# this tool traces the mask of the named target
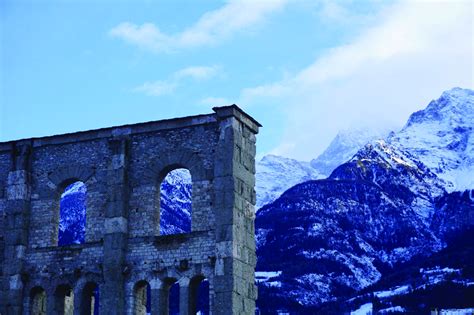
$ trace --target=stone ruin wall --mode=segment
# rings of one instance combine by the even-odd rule
[[[213,114],[188,117],[47,137],[0,143],[0,314],[29,314],[33,311],[59,315],[62,302],[58,301],[62,288],[71,288],[70,297],[74,302],[74,314],[82,314],[88,306],[91,285],[98,286],[100,293],[100,314],[143,314],[143,283],[149,283],[151,290],[151,314],[167,314],[168,289],[175,280],[180,284],[180,315],[195,313],[197,283],[205,277],[209,282],[210,310],[212,314],[254,314],[257,291],[254,282],[254,271],[256,263],[254,228],[256,135],[260,125],[236,106],[216,107]],[[190,233],[159,236],[159,185],[170,170],[186,167],[192,175],[192,229]],[[87,186],[85,243],[57,247],[60,195],[67,185],[78,180],[84,182]],[[45,305],[39,306],[31,299],[40,289],[46,298]]]

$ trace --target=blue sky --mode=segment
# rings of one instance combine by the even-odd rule
[[[412,112],[423,108],[443,91],[456,86],[473,88],[473,4],[469,1],[307,1],[303,0],[245,1],[45,1],[3,0],[0,4],[0,141],[47,135],[210,112],[212,107],[236,103],[265,125],[258,138],[258,156],[270,153],[306,160],[317,157],[339,130],[355,127],[400,128]]]

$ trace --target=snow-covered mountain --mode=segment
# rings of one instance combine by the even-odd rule
[[[389,136],[387,142],[401,150],[408,152],[448,183],[446,188],[450,191],[459,191],[474,188],[474,90],[454,88],[443,93],[440,98],[434,100],[423,110],[413,113],[402,130]]]
[[[192,202],[191,198],[192,194],[192,184],[191,175],[189,171],[185,169],[177,169],[170,172],[163,181],[160,188],[160,234],[165,235],[183,233],[191,231],[191,220]]]
[[[382,140],[378,140],[361,148],[351,159],[334,170],[330,178],[338,180],[363,180],[368,181],[392,193],[409,191],[414,199],[405,201],[410,203],[414,210],[424,221],[429,222],[433,213],[433,203],[435,198],[444,194],[446,183],[440,179],[428,168],[424,164],[417,160],[407,152],[403,152]]]
[[[257,209],[273,201],[287,189],[306,180],[327,178],[336,167],[349,160],[363,147],[369,143],[373,144],[378,140],[383,139],[395,151],[403,155],[409,155],[415,160],[420,161],[428,167],[434,173],[444,180],[445,188],[449,191],[469,189],[474,187],[474,91],[460,88],[454,88],[443,93],[440,98],[431,102],[426,109],[413,113],[402,130],[388,134],[388,130],[369,128],[357,128],[340,131],[323,153],[309,163],[273,155],[264,156],[257,164]]]
[[[291,188],[273,203],[262,208],[257,214],[256,226],[258,265],[258,271],[277,271],[281,274],[270,283],[279,282],[280,291],[264,282],[260,284],[260,293],[265,301],[272,301],[273,306],[260,302],[262,308],[275,311],[274,307],[283,307],[296,311],[300,306],[308,310],[341,295],[357,291],[378,281],[386,270],[397,264],[407,261],[418,255],[427,256],[441,249],[444,243],[430,230],[430,220],[433,214],[435,198],[445,193],[442,182],[424,165],[396,152],[382,140],[373,145],[366,145],[351,160],[335,169],[329,178],[302,183]]]
[[[385,138],[389,132],[388,130],[371,128],[354,128],[340,131],[325,150],[324,152],[310,162],[311,166],[319,171],[324,177],[328,177],[334,169],[354,156],[360,148],[372,141]]]
[[[272,202],[276,199],[285,191],[289,188],[295,185],[309,180],[320,179],[328,177],[335,168],[348,160],[361,148],[370,141],[385,138],[389,132],[381,129],[357,128],[340,131],[322,154],[309,162],[297,160],[275,155],[266,155],[257,163],[256,170],[256,181],[257,203],[256,208],[258,209],[267,204]]]
[[[324,176],[311,166],[309,162],[305,162],[274,155],[266,155],[256,164],[256,185],[257,201],[256,208],[258,209],[264,205],[273,201],[281,195],[287,189],[299,183],[314,179],[323,178]]]
[[[427,259],[444,247],[447,242],[474,228],[474,199],[471,191],[460,193],[448,193],[455,188],[474,188],[470,182],[474,156],[472,138],[474,109],[472,99],[473,92],[456,88],[446,92],[438,100],[431,102],[425,110],[413,114],[404,128],[399,133],[392,133],[384,140],[371,141],[346,162],[336,168],[327,179],[309,181],[290,188],[271,204],[265,206],[257,213],[256,230],[258,249],[258,271],[277,275],[259,283],[259,304],[262,309],[271,312],[282,308],[296,313],[320,312],[322,306],[366,287],[393,273],[400,264],[409,264],[414,260]],[[462,285],[455,290],[463,290]]]
[[[86,185],[82,182],[78,181],[69,185],[61,196],[60,205],[60,215],[58,237],[58,245],[62,246],[65,245],[84,243],[85,239],[86,209],[86,193],[87,195]]]

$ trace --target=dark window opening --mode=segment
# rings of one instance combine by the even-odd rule
[[[85,240],[86,210],[86,197],[87,191],[86,186],[82,181],[77,181],[67,186],[61,196],[60,203],[60,210],[58,234],[58,245],[62,246],[74,244],[83,244]]]
[[[134,296],[134,315],[146,315],[151,313],[151,289],[149,284],[145,281],[140,281],[135,285]]]
[[[175,282],[170,286],[169,291],[169,301],[168,299],[169,305],[169,315],[179,315],[180,294],[180,287],[178,282]]]
[[[46,294],[43,288],[39,287],[36,287],[31,290],[30,301],[30,311],[32,315],[46,315],[46,307],[47,303]]]
[[[209,281],[201,276],[197,276],[191,280],[190,285],[190,313],[192,314],[209,315]]]
[[[74,294],[72,288],[68,285],[61,285],[56,289],[55,296],[55,303],[54,308],[55,306],[55,311],[57,314],[72,315],[74,311]]]
[[[94,315],[98,315],[100,307],[100,298],[99,289],[97,285],[93,282],[89,282],[84,287],[82,295],[81,314]]]

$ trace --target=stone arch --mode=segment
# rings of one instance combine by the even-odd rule
[[[145,280],[141,280],[136,282],[133,289],[133,315],[145,315],[150,312],[151,304],[151,288],[149,283]]]
[[[77,164],[75,165],[69,165],[60,167],[48,173],[48,177],[49,181],[48,185],[52,190],[50,197],[54,200],[53,205],[54,208],[53,213],[54,214],[52,222],[51,241],[51,246],[57,246],[59,238],[58,239],[60,219],[60,206],[61,196],[68,186],[76,182],[82,182],[89,190],[89,186],[93,181],[96,168],[83,165]],[[86,214],[87,212],[87,197],[85,202]]]
[[[46,315],[47,299],[46,291],[40,286],[34,286],[30,291],[30,301],[29,310],[31,315]]]
[[[209,281],[204,275],[200,274],[195,276],[190,279],[189,286],[189,314],[196,314],[199,310],[203,314],[208,314],[209,310]],[[208,305],[200,305],[206,303]],[[200,301],[201,298],[204,301]]]
[[[64,189],[70,184],[76,181],[81,181],[86,184],[92,178],[95,173],[95,168],[83,165],[69,165],[60,167],[48,173],[48,178],[50,182],[49,187],[55,189],[56,197],[61,194]]]
[[[99,300],[100,292],[99,285],[93,281],[88,281],[81,286],[80,295],[80,307],[79,305],[80,314],[93,314],[97,313],[100,308],[100,298]]]
[[[160,281],[162,282],[161,283],[160,295],[159,300],[161,305],[160,306],[162,310],[163,314],[169,314],[170,310],[170,291],[174,285],[179,287],[178,279],[173,277],[167,277]],[[177,295],[178,303],[178,308],[179,306],[179,291],[178,289]]]
[[[57,286],[54,292],[54,310],[55,314],[59,314],[63,315],[69,314],[73,314],[74,308],[74,292],[72,286],[68,284],[64,283]]]
[[[213,177],[213,171],[207,168],[203,159],[199,151],[194,151],[187,149],[179,149],[174,151],[170,151],[162,154],[152,163],[146,176],[148,176],[150,181],[154,182],[157,188],[157,192],[155,204],[158,212],[160,208],[159,204],[161,193],[160,186],[167,174],[176,169],[182,168],[186,169],[190,172],[193,192],[191,206],[192,210],[191,217],[191,231],[207,230],[213,223],[213,219],[210,201],[201,197],[206,196],[206,192]]]
[[[75,298],[75,305],[76,313],[83,314],[95,314],[90,312],[93,310],[91,306],[95,306],[95,304],[91,305],[91,296],[87,293],[93,293],[96,288],[100,296],[101,284],[103,283],[103,279],[100,275],[95,273],[87,272],[82,275],[77,281],[74,288]],[[89,313],[88,313],[83,310],[89,310]],[[98,308],[100,305],[97,305]]]
[[[157,176],[156,178],[158,181],[162,181],[164,177],[170,171],[177,168],[186,168],[191,172],[193,181],[202,180],[206,178],[206,171],[203,159],[201,157],[199,151],[193,151],[186,149],[178,149],[178,150],[160,155],[158,159],[154,161],[153,166],[152,166]]]

